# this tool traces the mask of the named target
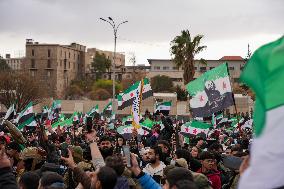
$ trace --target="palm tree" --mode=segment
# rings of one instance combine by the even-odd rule
[[[180,35],[176,36],[171,42],[171,46],[170,51],[173,56],[173,60],[175,64],[178,68],[183,66],[184,70],[183,76],[185,85],[191,81],[192,81],[195,73],[194,64],[194,57],[199,53],[204,50],[207,46],[201,46],[200,44],[201,40],[203,37],[203,35],[199,35],[192,37],[188,30],[182,30]],[[200,59],[200,62],[206,64],[206,62],[204,59]]]

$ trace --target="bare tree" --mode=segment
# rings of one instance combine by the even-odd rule
[[[45,85],[42,85],[25,74],[21,73],[5,72],[1,72],[0,75],[0,102],[8,108],[11,104],[15,104],[17,112],[18,112],[24,109],[28,104],[28,103],[32,101],[34,105],[39,103],[43,100],[44,96],[43,90],[41,89]]]

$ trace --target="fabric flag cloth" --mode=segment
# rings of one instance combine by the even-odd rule
[[[125,117],[122,119],[122,123],[125,125],[128,125],[132,123],[133,119],[133,118],[130,114],[130,116]]]
[[[112,102],[110,101],[105,107],[102,112],[102,114],[106,115],[111,116],[112,110]]]
[[[41,118],[41,122],[44,122],[48,117],[48,115],[50,111],[48,107],[49,106],[44,106],[42,109]]]
[[[131,114],[133,118],[132,125],[137,129],[141,128],[140,127],[140,107],[142,99],[142,93],[144,85],[144,83],[142,79],[141,81],[137,87],[134,92],[133,104],[132,105]]]
[[[169,113],[171,109],[172,102],[170,101],[165,101],[167,102],[158,103],[156,104],[155,111],[156,114],[163,113],[163,115],[169,115]]]
[[[253,140],[250,152],[250,159],[249,166],[240,178],[238,188],[243,189],[256,189],[279,188],[284,186],[284,173],[283,175],[284,165],[283,161],[284,153],[284,136],[283,138],[284,129],[283,125],[284,119],[284,96],[282,95],[284,91],[284,87],[283,83],[284,79],[284,35],[281,38],[265,45],[257,49],[245,67],[240,79],[250,87],[255,92],[256,98],[253,118],[254,124],[254,131],[255,137]]]
[[[140,84],[141,81],[138,81],[136,82],[122,93],[117,96],[118,104],[118,110],[120,110],[124,109],[124,108],[132,105],[133,103],[134,98],[135,94],[135,90],[137,89]],[[142,98],[143,100],[151,96],[153,96],[153,92],[151,88],[149,79],[148,78],[144,78],[143,81],[144,85],[142,93]]]
[[[99,108],[97,104],[95,107],[94,107],[88,112],[87,113],[88,116],[92,116],[97,113],[98,115],[99,113]]]
[[[142,129],[147,130],[145,131],[151,132],[152,129],[155,123],[156,122],[154,122],[148,118],[146,119],[140,124],[142,127]]]
[[[72,122],[79,123],[79,113],[78,112],[74,112],[72,116],[73,120],[74,121]]]
[[[31,101],[22,112],[19,114],[17,120],[16,118],[16,122],[18,125],[18,129],[20,130],[24,128],[25,126],[30,124],[30,123],[34,121],[34,119],[33,104]]]
[[[128,140],[132,138],[132,134],[133,130],[134,129],[132,125],[124,125],[126,126],[121,126],[117,128],[117,132],[122,135],[124,139]],[[137,128],[138,138],[142,138],[141,137],[149,134],[149,132],[141,128],[139,128],[138,130]]]
[[[59,115],[59,114],[61,111],[61,100],[55,100],[53,101],[48,117],[50,121],[51,119],[51,121],[55,119],[58,119]]]
[[[181,130],[180,133],[185,136],[188,137],[192,135],[196,135],[195,136],[203,133],[203,134],[207,135],[209,131],[209,128],[213,126],[212,125],[204,122],[196,121],[189,121],[191,122],[187,122],[181,126]]]
[[[70,117],[70,118],[62,120],[61,118],[59,121],[58,121],[52,124],[52,128],[55,128],[59,126],[69,126],[73,124],[73,117]]]
[[[190,105],[193,117],[210,117],[214,113],[218,112],[234,104],[234,99],[230,82],[227,63],[225,63],[205,73],[198,78],[187,84],[186,88],[192,98],[190,100]]]
[[[4,117],[4,120],[9,120],[13,119],[16,114],[15,106],[16,105],[12,104],[7,111]]]

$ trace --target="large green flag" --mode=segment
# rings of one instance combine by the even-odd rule
[[[209,117],[214,113],[222,110],[234,104],[234,100],[231,86],[229,76],[228,70],[227,63],[225,63],[205,73],[198,78],[187,84],[186,88],[192,98],[190,101],[190,106],[192,111],[193,117]]]
[[[254,139],[250,149],[251,155],[249,161],[249,166],[245,171],[238,184],[238,188],[248,188],[252,189],[265,188],[283,188],[284,184],[283,170],[284,168],[283,160],[284,154],[284,136],[283,138],[284,128],[283,124],[284,120],[284,83],[284,35],[281,38],[265,45],[257,49],[245,67],[240,79],[250,87],[255,93],[256,97],[254,113],[253,117],[255,138]]]

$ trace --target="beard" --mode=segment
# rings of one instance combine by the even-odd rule
[[[113,154],[113,152],[114,148],[112,147],[108,148],[104,148],[100,149],[100,151],[104,159],[109,156],[112,156]]]
[[[157,159],[155,158],[151,159],[149,159],[148,162],[152,164],[156,163]]]

